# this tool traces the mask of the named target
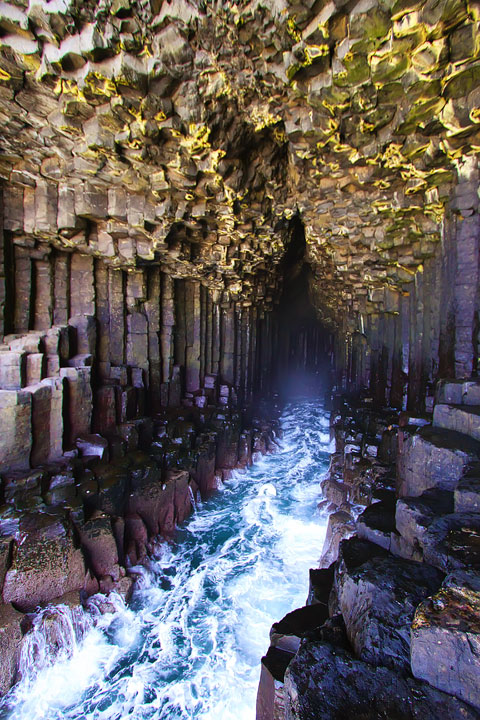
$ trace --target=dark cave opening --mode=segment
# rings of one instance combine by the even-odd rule
[[[279,321],[278,387],[282,396],[286,398],[325,391],[329,384],[332,337],[331,333],[321,322],[313,304],[311,292],[312,280],[312,270],[306,256],[307,246],[304,226],[298,214],[290,220],[290,240],[279,270],[283,278],[283,290],[277,310]]]

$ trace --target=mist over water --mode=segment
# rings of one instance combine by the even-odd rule
[[[330,446],[328,414],[317,400],[302,400],[287,405],[281,419],[284,435],[277,453],[265,457],[244,473],[237,472],[217,495],[199,506],[195,515],[178,531],[174,545],[162,544],[147,570],[142,570],[132,603],[112,615],[106,615],[75,644],[70,657],[60,657],[57,662],[35,674],[33,657],[31,672],[8,694],[0,706],[0,718],[20,720],[83,718],[99,720],[156,719],[254,720],[261,657],[269,646],[269,627],[291,610],[305,604],[308,587],[308,569],[317,565],[323,543],[327,521],[319,515],[320,481],[328,466]]]

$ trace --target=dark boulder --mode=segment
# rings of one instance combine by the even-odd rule
[[[284,691],[286,712],[285,720],[439,720],[444,717],[453,720],[478,720],[478,714],[474,709],[455,698],[432,687],[428,684],[411,678],[405,678],[384,667],[375,667],[355,658],[347,650],[325,643],[308,643],[301,648],[286,670]]]
[[[402,673],[410,672],[410,628],[417,605],[424,599],[439,589],[444,575],[436,569],[425,565],[396,558],[389,554],[382,557],[377,554],[359,565],[356,560],[352,562],[346,549],[355,542],[342,543],[342,551],[335,572],[335,585],[339,608],[343,616],[349,640],[357,656],[364,661],[377,665],[383,665]]]

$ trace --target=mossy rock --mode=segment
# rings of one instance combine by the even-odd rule
[[[401,78],[409,68],[410,62],[408,55],[399,53],[397,54],[389,54],[382,56],[372,56],[371,65],[372,77],[373,81],[381,85],[385,84]]]
[[[425,101],[434,98],[438,98],[441,94],[441,84],[439,80],[430,81],[424,80],[420,80],[405,87],[408,98],[411,102],[415,102],[421,100]]]
[[[453,99],[465,96],[472,92],[476,87],[480,85],[480,63],[469,67],[455,74],[446,80],[443,91],[444,96],[448,99],[453,98]]]
[[[365,116],[365,123],[372,126],[372,130],[376,131],[388,125],[394,118],[396,111],[396,106],[390,105],[383,105]]]
[[[347,55],[344,60],[345,72],[334,77],[334,80],[337,85],[341,87],[354,86],[366,83],[370,80],[370,68],[366,57],[362,55]]]
[[[403,100],[405,96],[405,92],[401,82],[391,82],[384,85],[379,89],[378,94],[378,101],[379,105],[394,103]]]
[[[462,62],[477,57],[480,51],[480,40],[478,23],[469,22],[453,31],[449,38],[450,58],[451,62],[455,63]]]
[[[364,38],[372,42],[376,42],[386,37],[390,29],[390,18],[389,13],[385,11],[382,7],[378,6],[372,8],[365,13],[360,14],[350,15],[350,32],[352,37]]]
[[[459,25],[468,18],[469,10],[466,0],[429,0],[421,6],[420,17],[421,21],[430,26],[436,26],[434,29],[434,35],[439,34]]]

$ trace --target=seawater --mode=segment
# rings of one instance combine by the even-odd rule
[[[244,473],[237,472],[214,497],[199,505],[196,512],[177,533],[174,544],[163,543],[147,569],[140,569],[134,597],[129,606],[117,602],[117,613],[104,615],[76,643],[74,630],[65,631],[69,637],[66,653],[56,652],[55,661],[39,668],[33,652],[22,681],[13,688],[0,705],[0,719],[23,720],[84,718],[89,720],[156,719],[254,720],[261,657],[269,646],[269,627],[291,610],[305,604],[308,587],[308,571],[319,560],[326,529],[326,518],[319,515],[320,482],[328,466],[330,448],[329,415],[318,400],[302,400],[286,406],[281,417],[283,436],[277,452],[264,457]]]

